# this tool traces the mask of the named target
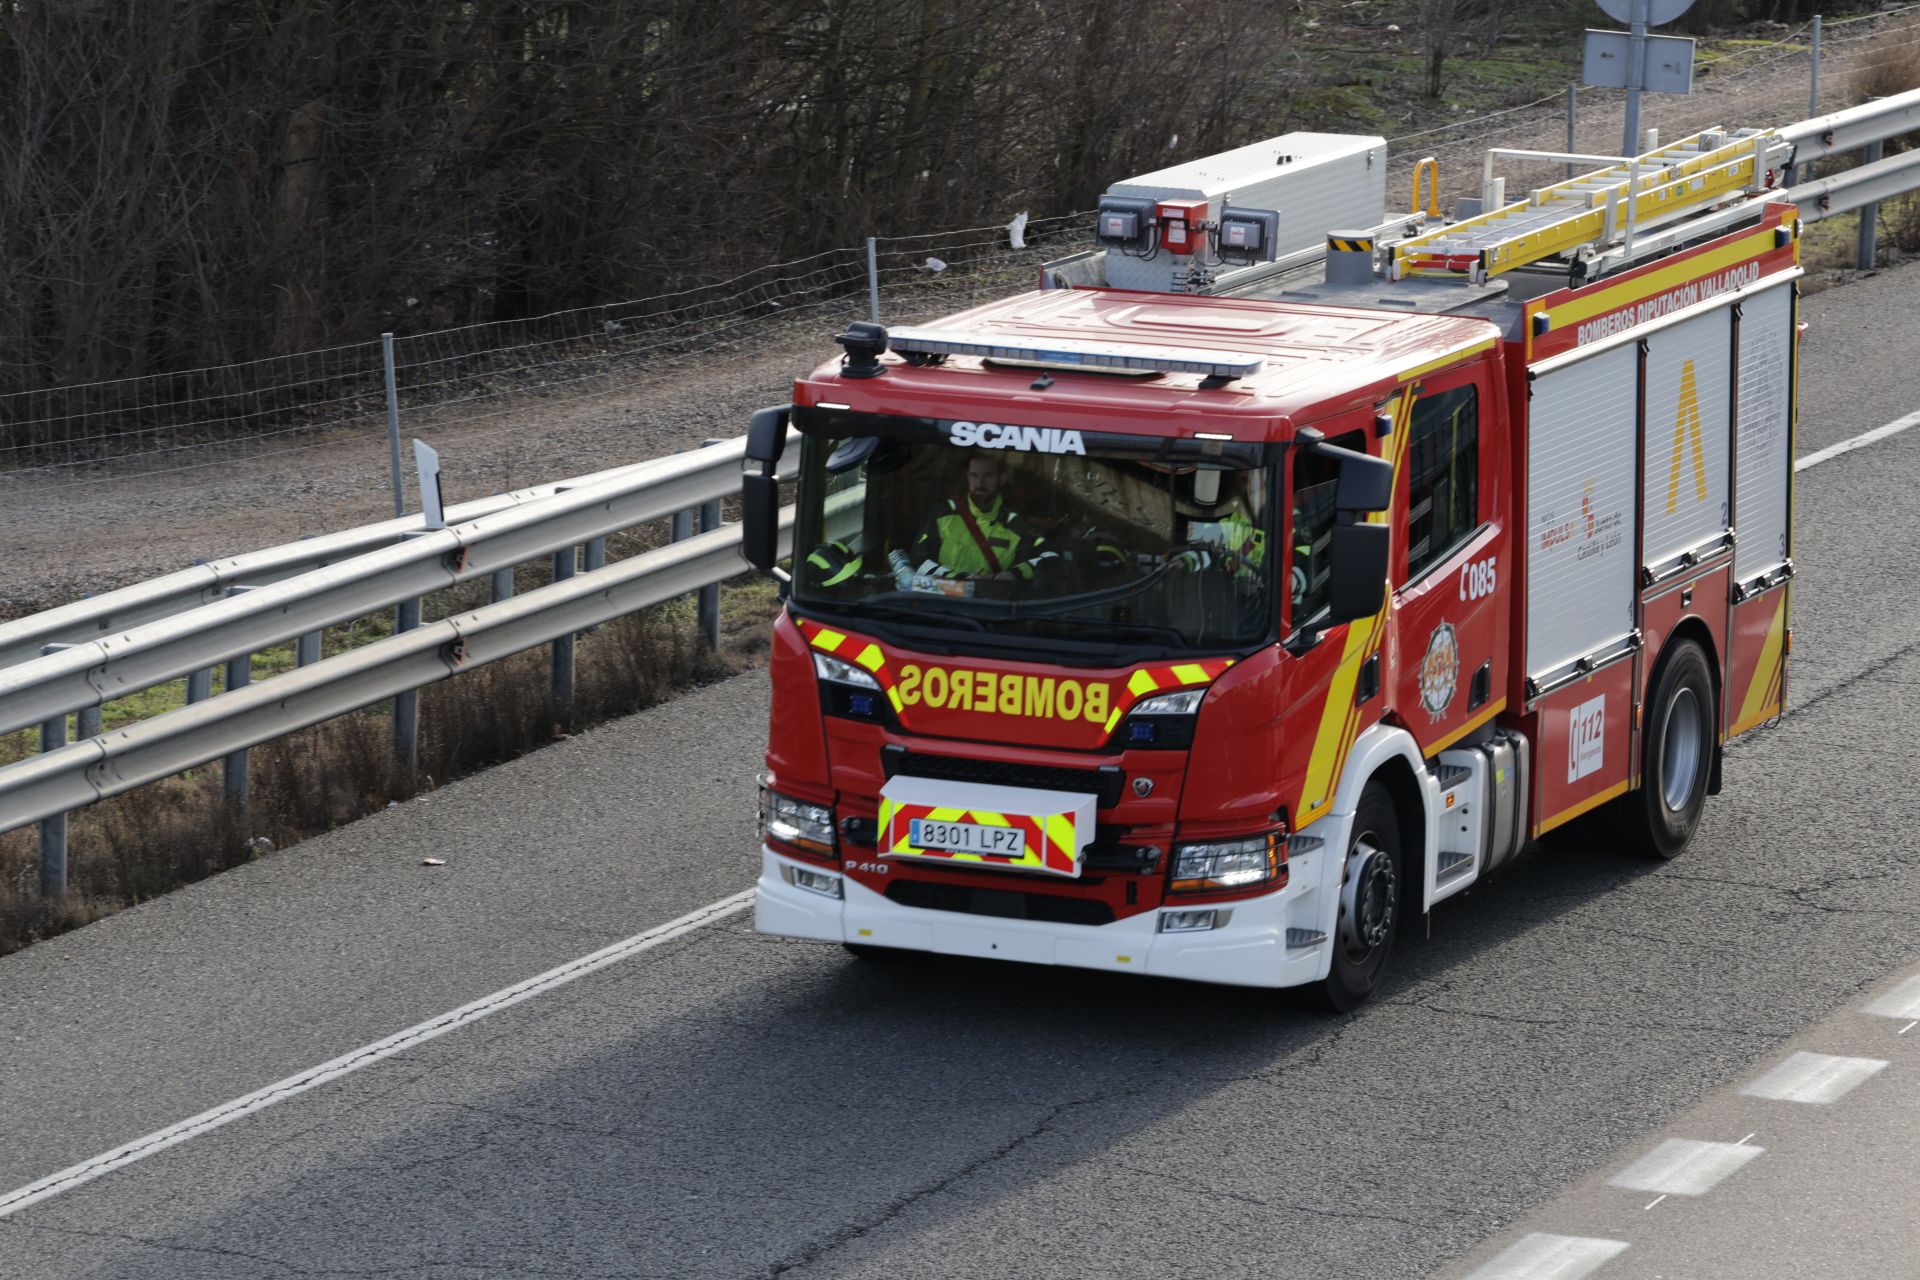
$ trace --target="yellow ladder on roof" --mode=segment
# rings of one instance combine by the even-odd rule
[[[1758,187],[1772,130],[1707,130],[1622,163],[1531,192],[1529,198],[1394,245],[1392,271],[1394,279],[1417,275],[1486,278],[1586,246],[1607,245],[1621,236],[1630,222],[1638,229],[1649,229],[1689,211],[1704,208],[1735,192]]]

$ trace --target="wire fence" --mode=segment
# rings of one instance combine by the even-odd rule
[[[0,480],[16,493],[223,465],[386,434],[384,344],[374,341],[244,363],[0,396]],[[697,355],[709,357],[765,340],[770,329],[865,317],[869,303],[869,250],[863,244],[778,263],[695,288],[535,317],[395,337],[396,402],[403,414],[431,410],[440,421],[485,419],[527,396],[624,388]],[[1027,221],[1020,248],[1004,225],[876,239],[873,266],[889,315],[985,300],[1037,279],[1042,262],[1085,247],[1092,223],[1090,211]]]
[[[1732,128],[1777,126],[1848,106],[1859,100],[1856,87],[1875,70],[1915,63],[1915,42],[1920,39],[1920,3],[1822,25],[1817,108],[1812,98],[1813,66],[1812,23],[1805,23],[1770,41],[1756,42],[1697,59],[1692,94],[1642,93],[1641,129],[1657,129],[1666,143],[1718,126]],[[1410,194],[1414,165],[1425,155],[1438,160],[1444,196],[1479,195],[1484,153],[1491,148],[1558,150],[1566,145],[1568,94],[1565,90],[1498,112],[1389,138],[1389,209]],[[1589,154],[1624,154],[1625,91],[1581,86],[1575,90],[1573,151]],[[1519,200],[1530,190],[1565,178],[1565,164],[1500,159],[1494,172],[1506,178],[1507,200]]]
[[[530,397],[619,390],[685,370],[689,358],[710,359],[768,345],[785,329],[815,337],[823,327],[866,316],[869,278],[865,245],[827,251],[654,297],[394,338],[397,401],[403,414],[431,413],[439,425],[506,418]],[[383,343],[371,341],[244,363],[0,396],[0,491],[15,495],[253,461],[386,435]],[[1004,225],[878,239],[875,272],[888,321],[913,318],[999,297],[1036,279],[1041,263],[1090,246],[1090,212],[1031,220],[1017,249]],[[1777,125],[1808,116],[1812,57],[1809,26],[1700,60],[1693,95],[1644,94],[1641,120],[1670,141],[1707,127]],[[1421,156],[1438,158],[1446,194],[1477,194],[1483,153],[1489,147],[1551,149],[1564,142],[1567,96],[1564,91],[1497,112],[1389,138],[1389,208],[1397,208]],[[1825,25],[1820,61],[1820,110],[1834,110],[1855,100],[1851,86],[1877,67],[1913,59],[1920,4]],[[1609,155],[1621,149],[1624,93],[1582,88],[1575,93],[1575,150]],[[1505,161],[1499,167],[1513,195],[1564,176],[1563,166]]]

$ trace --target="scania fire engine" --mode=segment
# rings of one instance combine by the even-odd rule
[[[1781,714],[1788,647],[1799,219],[1771,194],[1789,150],[1768,130],[1713,129],[1507,201],[1490,159],[1480,198],[1441,218],[1429,161],[1416,171],[1412,213],[1387,216],[1382,140],[1296,133],[1117,184],[1100,202],[1094,250],[1043,267],[1040,288],[913,327],[850,326],[839,358],[796,382],[791,404],[754,415],[742,517],[748,558],[782,576],[786,605],[774,628],[756,925],[766,933],[839,942],[863,956],[915,950],[1267,987],[1305,986],[1339,1010],[1375,989],[1400,927],[1512,862],[1524,845],[1584,815],[1659,859],[1680,854],[1719,784],[1725,742]],[[788,577],[777,463],[799,449]]]

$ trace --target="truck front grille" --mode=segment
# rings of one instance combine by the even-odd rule
[[[1099,808],[1110,808],[1120,802],[1125,779],[1122,769],[1114,765],[1090,769],[1037,765],[914,752],[894,743],[883,749],[883,763],[888,777],[905,776],[973,783],[1094,794]]]
[[[984,889],[935,882],[895,879],[885,891],[888,899],[902,906],[986,916],[1076,925],[1102,925],[1114,922],[1114,913],[1106,903],[1091,899],[1025,891]]]

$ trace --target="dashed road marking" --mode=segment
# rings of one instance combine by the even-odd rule
[[[1629,1247],[1628,1242],[1609,1239],[1565,1236],[1547,1233],[1532,1233],[1523,1237],[1470,1276],[1468,1280],[1579,1280]]]
[[[1800,1051],[1793,1054],[1741,1090],[1743,1095],[1796,1103],[1825,1104],[1834,1102],[1889,1065],[1886,1060],[1836,1056]]]
[[[1905,431],[1920,424],[1920,410],[1860,435],[1824,448],[1796,460],[1794,467],[1795,471],[1802,471],[1843,454],[1848,453]]]
[[[1668,1139],[1609,1181],[1609,1185],[1626,1189],[1672,1195],[1698,1196],[1710,1190],[1722,1180],[1762,1154],[1765,1148],[1730,1143],[1708,1142],[1685,1139]]]
[[[1920,1019],[1920,974],[1907,979],[1885,994],[1865,1006],[1865,1013],[1893,1019],[1913,1020]]]

